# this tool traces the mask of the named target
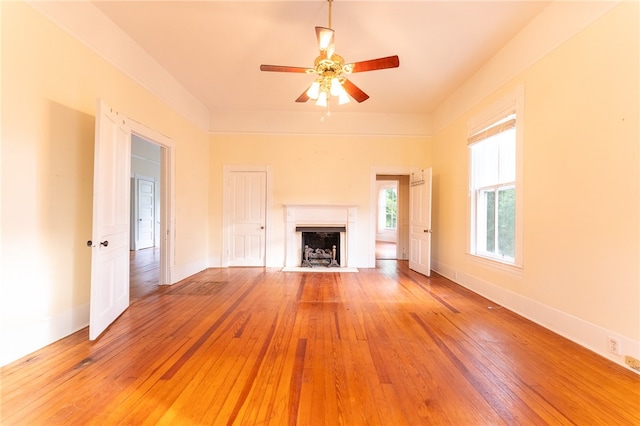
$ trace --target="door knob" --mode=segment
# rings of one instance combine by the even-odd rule
[[[265,228],[266,227],[262,226],[260,228],[261,230]]]
[[[105,241],[104,241],[99,244],[105,247],[107,247],[109,243],[106,239]]]
[[[87,244],[88,247],[92,247],[93,243],[92,240],[88,240],[86,244]]]

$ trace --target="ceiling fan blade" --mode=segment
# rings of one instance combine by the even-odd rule
[[[315,29],[318,42],[319,50],[324,53],[325,51],[333,53],[335,51],[334,42],[334,30],[325,27],[321,27],[317,26]]]
[[[306,73],[309,68],[299,67],[286,66],[272,65],[266,65],[262,64],[264,65],[260,65],[260,70],[263,71],[279,72],[302,73]]]
[[[353,68],[353,73],[358,72],[370,71],[375,70],[398,67],[399,65],[399,57],[396,55],[392,56],[370,60],[358,62],[352,64]]]
[[[307,93],[308,89],[306,89],[296,100],[295,102],[302,103],[307,102],[310,98]]]
[[[369,98],[369,96],[355,85],[349,80],[345,79],[343,83],[343,86],[347,93],[359,103],[363,102]]]

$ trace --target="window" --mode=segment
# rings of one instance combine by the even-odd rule
[[[515,113],[470,138],[470,145],[472,164],[471,186],[475,203],[473,215],[475,220],[471,227],[475,229],[473,252],[478,255],[497,259],[512,263],[515,258],[515,176],[516,172],[515,155]]]
[[[390,182],[384,185],[379,191],[378,198],[378,232],[381,232],[385,230],[395,230],[397,227],[397,214],[398,208],[397,201],[398,197],[397,190],[397,182]]]
[[[521,132],[522,96],[515,96],[492,111],[487,111],[484,117],[478,118],[470,125],[468,141],[470,164],[469,184],[470,212],[469,252],[473,255],[494,260],[511,265],[522,266],[522,220],[520,207],[522,198],[522,137]]]
[[[397,225],[397,193],[395,188],[391,189],[387,189],[384,191],[385,195],[385,228],[390,229],[396,229]]]

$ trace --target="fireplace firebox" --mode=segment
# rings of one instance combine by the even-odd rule
[[[340,267],[340,232],[346,232],[346,227],[342,226],[297,226],[295,232],[301,232],[302,236],[302,251],[301,267],[308,267],[321,266],[328,267]]]

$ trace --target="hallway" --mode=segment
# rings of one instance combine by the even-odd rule
[[[130,251],[130,304],[157,290],[159,283],[159,272],[160,252],[159,247],[150,248],[134,251]]]

